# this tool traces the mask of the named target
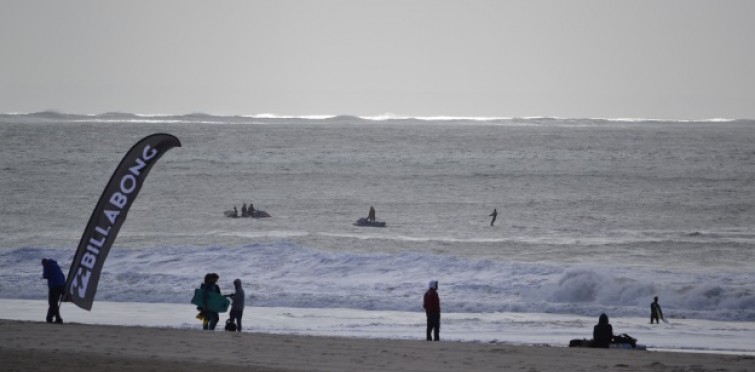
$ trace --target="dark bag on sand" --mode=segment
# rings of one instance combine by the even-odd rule
[[[636,345],[637,339],[630,336],[626,334],[622,334],[613,337],[612,343],[619,344],[631,344],[633,348],[637,346]]]
[[[582,339],[572,339],[571,341],[570,339],[569,347],[591,347],[592,345],[592,340]]]
[[[226,322],[225,329],[227,331],[231,331],[233,332],[237,330],[237,327],[233,320],[229,318]]]

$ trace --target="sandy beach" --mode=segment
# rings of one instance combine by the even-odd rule
[[[221,368],[225,371],[487,371],[513,370],[534,371],[587,371],[610,370],[638,371],[755,371],[755,357],[750,356],[619,350],[606,350],[464,342],[443,342],[279,335],[252,333],[208,332],[180,329],[91,325],[69,323],[60,325],[26,321],[0,320],[0,328],[4,341],[0,347],[0,358],[6,371],[190,371],[203,371]]]

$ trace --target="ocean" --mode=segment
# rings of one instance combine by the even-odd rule
[[[105,114],[81,115],[44,112],[0,115],[0,299],[39,300],[46,298],[46,284],[41,278],[41,257],[54,258],[66,271],[95,204],[120,159],[135,142],[151,133],[166,132],[177,136],[184,146],[170,150],[152,169],[105,263],[93,310],[102,302],[187,303],[206,272],[218,272],[222,291],[232,291],[234,278],[240,278],[247,288],[247,304],[258,308],[341,309],[380,312],[421,312],[421,298],[430,279],[437,279],[444,313],[475,314],[551,314],[575,317],[647,318],[652,297],[659,296],[666,318],[743,323],[751,336],[755,310],[755,120],[676,121],[623,119],[487,118],[311,117]],[[265,219],[226,218],[223,212],[250,203],[273,216]],[[365,216],[372,205],[387,228],[357,227],[353,222]],[[492,227],[489,215],[495,207],[499,216]]]

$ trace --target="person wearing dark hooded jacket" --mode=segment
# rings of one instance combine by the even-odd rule
[[[426,340],[429,341],[433,340],[431,336],[434,336],[434,341],[439,341],[440,323],[440,313],[441,313],[439,296],[437,292],[438,286],[438,280],[431,280],[429,283],[429,288],[424,296],[423,302],[423,306],[426,312],[427,320]]]
[[[48,289],[49,287],[48,302],[49,306],[46,318],[46,323],[52,323],[54,318],[55,323],[63,323],[59,310],[59,301],[61,296],[63,295],[66,279],[61,269],[56,261],[51,259],[42,259],[43,273],[43,278],[48,280]]]
[[[235,279],[233,283],[235,288],[235,293],[228,295],[226,295],[232,299],[232,303],[230,312],[229,317],[236,325],[236,331],[241,333],[242,329],[242,322],[243,312],[245,304],[245,293],[242,287],[240,279]]]
[[[613,339],[613,330],[607,315],[603,313],[600,315],[598,324],[594,326],[592,347],[601,348],[608,348],[610,344]]]

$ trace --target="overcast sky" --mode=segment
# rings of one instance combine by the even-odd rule
[[[49,109],[75,113],[129,112],[144,113],[280,114],[285,115],[335,114],[374,115],[385,113],[416,116],[485,116],[512,117],[533,116],[694,119],[711,118],[755,118],[755,1],[594,0],[450,1],[379,0],[161,1],[66,1],[0,0],[0,112],[31,112]]]

